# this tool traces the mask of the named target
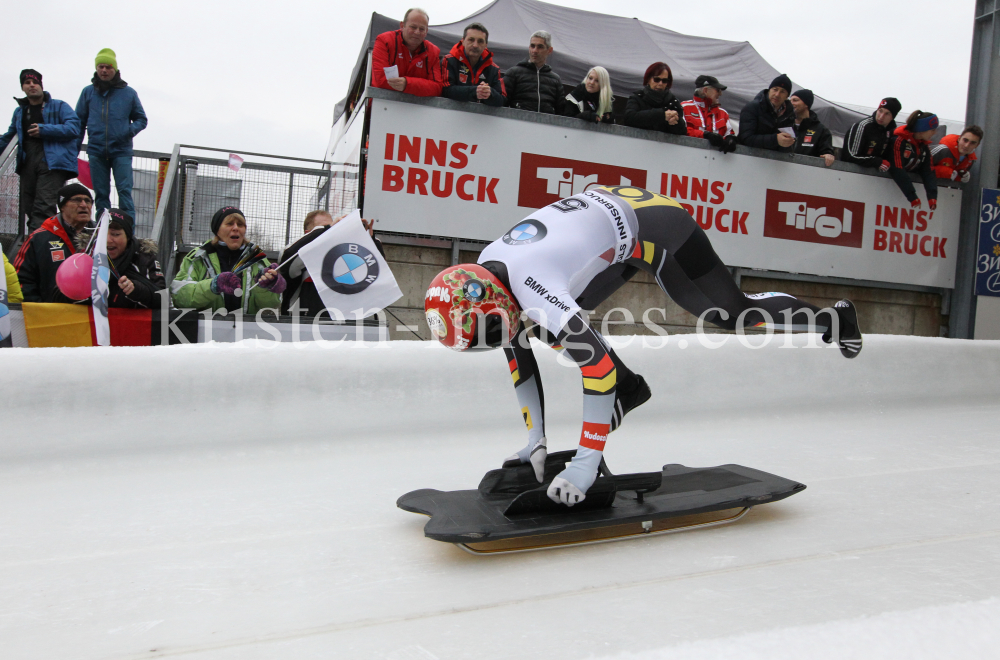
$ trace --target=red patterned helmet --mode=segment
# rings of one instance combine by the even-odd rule
[[[461,264],[444,269],[432,281],[425,296],[425,316],[433,337],[449,348],[459,351],[495,348],[513,340],[518,328],[520,310],[514,298],[498,277],[482,266],[475,264]]]

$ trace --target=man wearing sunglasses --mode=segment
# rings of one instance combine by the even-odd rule
[[[75,252],[74,242],[77,232],[90,222],[93,205],[93,199],[89,190],[79,183],[72,183],[61,188],[58,194],[59,213],[43,222],[41,227],[32,233],[21,247],[14,261],[14,266],[17,270],[25,302],[73,302],[59,291],[55,277],[57,269],[65,259]]]

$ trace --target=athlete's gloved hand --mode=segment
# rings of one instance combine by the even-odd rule
[[[287,283],[283,277],[278,271],[274,264],[264,270],[258,281],[259,286],[276,294],[281,294],[286,289]]]
[[[236,289],[240,287],[240,277],[232,272],[226,271],[214,277],[211,282],[210,287],[211,291],[216,294],[224,294],[233,295]]]
[[[508,458],[505,462],[517,460],[522,464],[531,463],[535,473],[536,478],[539,483],[543,483],[544,479],[544,469],[547,456],[547,442],[544,436],[538,440],[531,442],[515,454]]]
[[[890,164],[888,160],[883,160],[881,164],[878,168],[880,172],[886,172],[890,169]]]
[[[597,467],[591,467],[575,459],[554,479],[547,490],[547,496],[554,501],[571,506],[585,499],[585,493],[593,484],[597,477]],[[600,452],[593,452],[592,458],[599,460]]]
[[[966,171],[962,174],[961,181],[963,183],[968,183],[971,179],[971,171]]]
[[[721,149],[720,149],[724,155],[732,152],[736,150],[737,144],[737,139],[735,135],[729,135],[724,138],[724,143]]]
[[[920,199],[918,198],[911,201],[911,208],[915,209],[919,209],[922,207],[922,203]]]
[[[586,495],[573,484],[564,478],[557,476],[551,483],[547,491],[547,496],[555,502],[564,504],[569,507],[571,507],[585,499]]]
[[[707,131],[703,132],[703,137],[713,146],[717,148],[722,148],[724,145],[724,141],[722,137],[718,133]]]
[[[928,205],[931,211],[932,211],[936,210],[937,204],[937,199],[929,199],[928,201]]]

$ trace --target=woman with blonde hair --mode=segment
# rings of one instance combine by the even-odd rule
[[[252,316],[262,309],[279,308],[281,294],[286,287],[286,281],[266,258],[247,258],[245,247],[253,247],[246,238],[246,220],[244,214],[236,207],[224,207],[214,214],[211,224],[213,237],[184,258],[171,285],[172,298],[175,308],[184,308],[238,311]]]
[[[614,120],[611,110],[614,97],[608,72],[604,67],[597,66],[590,69],[582,83],[566,96],[566,101],[564,115],[570,117],[576,117],[585,121],[613,124]]]

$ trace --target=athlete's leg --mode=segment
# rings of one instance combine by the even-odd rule
[[[508,362],[522,416],[528,431],[528,444],[504,462],[516,461],[521,464],[530,462],[534,468],[537,480],[542,483],[544,473],[544,465],[547,454],[544,426],[544,394],[536,360],[530,347],[528,331],[522,326],[511,345],[503,348]]]
[[[833,309],[822,309],[787,294],[774,292],[750,298],[741,292],[728,270],[715,252],[706,234],[683,209],[671,206],[653,206],[637,209],[642,258],[628,260],[653,274],[664,291],[687,311],[723,328],[735,330],[742,314],[742,328],[765,324],[779,330],[827,332],[837,317]]]

